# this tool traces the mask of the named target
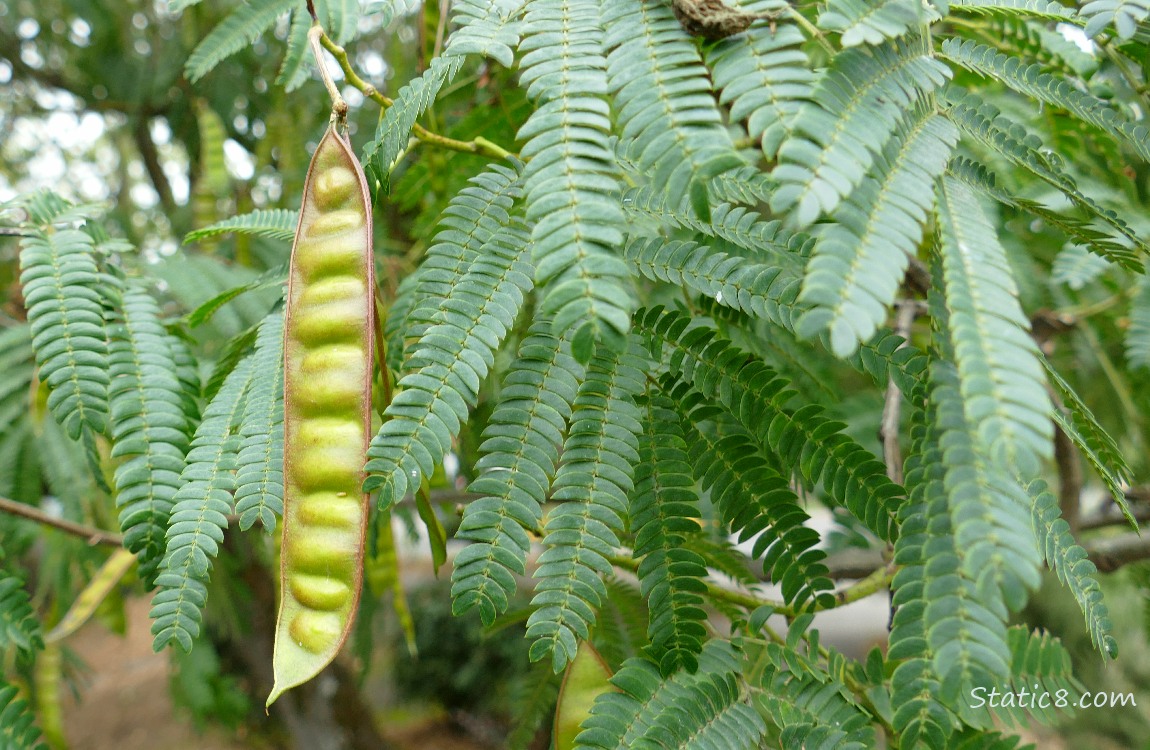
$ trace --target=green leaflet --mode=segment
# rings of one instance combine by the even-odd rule
[[[880,537],[892,540],[898,535],[895,520],[902,488],[887,479],[882,464],[857,443],[839,432],[843,426],[822,416],[823,407],[810,403],[795,411],[784,408],[793,394],[787,381],[761,362],[736,349],[706,326],[690,327],[690,318],[655,306],[636,315],[636,328],[654,340],[657,349],[667,348],[669,369],[679,381],[692,384],[703,396],[717,401],[750,432],[760,445],[778,455],[789,469],[812,482],[822,482],[825,490]]]
[[[120,527],[124,534],[124,546],[136,554],[140,562],[140,575],[149,583],[154,579],[166,547],[165,538],[169,516],[176,501],[189,447],[191,427],[183,400],[181,384],[169,365],[175,360],[169,338],[160,322],[160,307],[140,283],[128,282],[121,296],[119,317],[109,324],[110,343],[109,348],[112,458],[127,458],[116,466],[114,478]]]
[[[1101,100],[1077,89],[1067,81],[1043,72],[1040,64],[1028,64],[970,40],[965,41],[951,38],[944,41],[941,47],[941,56],[975,73],[997,79],[1010,88],[1054,107],[1067,110],[1073,115],[1132,147],[1143,160],[1150,160],[1150,133],[1144,125],[1137,125],[1125,119]]]
[[[228,57],[242,50],[270,27],[280,15],[292,9],[295,4],[294,0],[246,0],[243,4],[229,15],[200,42],[189,57],[185,65],[185,74],[190,82],[196,82]]]
[[[977,95],[947,87],[941,98],[948,102],[947,116],[965,132],[996,151],[1012,163],[1024,169],[1061,192],[1092,219],[1110,225],[1118,241],[1102,244],[1092,242],[1088,244],[1105,257],[1135,271],[1142,271],[1142,259],[1126,245],[1132,245],[1145,253],[1150,253],[1150,245],[1126,224],[1114,211],[1107,209],[1079,190],[1057,154],[1043,147],[1041,140],[1021,126],[1001,115],[996,108],[983,102]]]
[[[698,553],[684,546],[684,535],[698,530],[700,515],[692,472],[675,402],[647,383],[638,446],[638,462],[634,470],[634,485],[629,508],[630,527],[635,537],[633,554],[639,561],[638,574],[641,593],[648,599],[650,616],[647,654],[659,663],[662,674],[669,675],[681,668],[693,673],[698,667],[697,655],[708,635],[704,624],[708,615],[702,608],[707,573],[705,561]]]
[[[931,188],[936,178],[942,174],[959,134],[951,123],[920,105],[904,124],[905,132],[891,139],[869,174],[833,214],[835,222],[819,233],[798,302],[812,305],[795,328],[800,336],[810,336],[827,329],[831,350],[839,357],[853,355],[859,344],[868,341],[887,317],[887,310],[902,284],[908,262],[917,252],[933,202]]]
[[[720,173],[746,165],[722,124],[722,117],[710,91],[711,86],[697,49],[666,4],[629,0],[614,0],[603,4],[603,24],[606,28],[607,70],[612,105],[615,109],[621,149],[648,181],[666,193],[669,205],[676,206],[688,197],[696,215],[705,220],[709,214],[708,181]]]
[[[554,335],[570,338],[573,356],[582,363],[589,361],[597,341],[622,350],[633,308],[626,267],[613,251],[622,241],[623,214],[618,205],[619,168],[606,142],[612,127],[606,98],[608,80],[597,0],[538,0],[529,4],[525,21],[527,33],[521,44],[521,84],[538,106],[516,136],[527,141],[520,155],[529,160],[523,171],[527,219],[534,222],[532,241],[536,280],[542,289],[541,313],[552,317]]]
[[[412,369],[398,382],[398,391],[384,414],[385,421],[369,446],[364,492],[380,489],[380,507],[390,507],[430,476],[442,460],[478,397],[479,389],[494,362],[495,353],[519,313],[525,295],[532,287],[533,270],[527,260],[529,244],[525,232],[516,224],[499,227],[485,243],[463,277],[440,302],[441,314],[437,321],[421,335],[411,354]]]
[[[193,231],[186,235],[184,239],[185,244],[227,233],[235,233],[286,241],[292,241],[299,218],[299,211],[284,209],[257,210],[232,217]]]
[[[152,620],[153,646],[157,651],[175,641],[187,653],[199,635],[211,566],[228,525],[227,514],[231,512],[240,437],[236,429],[240,422],[247,394],[255,375],[251,357],[246,357],[236,366],[206,409],[192,442],[169,521],[166,554],[156,582],[158,590],[153,599]]]
[[[618,690],[604,693],[598,697],[574,747],[586,750],[628,750],[632,748],[755,747],[766,728],[757,712],[743,701],[736,680],[740,657],[727,640],[709,640],[700,655],[698,672],[693,675],[682,670],[664,679],[650,662],[637,658],[627,660],[610,681]]]
[[[782,20],[775,29],[758,26],[719,42],[707,51],[707,62],[711,69],[720,104],[729,105],[731,120],[745,122],[750,137],[758,141],[765,157],[774,158],[782,141],[788,138],[794,127],[793,117],[802,103],[809,100],[816,77],[802,48],[805,38],[797,25]]]
[[[532,613],[528,621],[527,637],[534,640],[529,653],[533,661],[550,656],[553,670],[559,672],[575,657],[579,641],[588,639],[596,618],[595,611],[607,593],[602,579],[613,571],[608,558],[615,554],[627,512],[627,494],[633,490],[633,468],[638,460],[637,445],[641,415],[633,400],[643,392],[645,359],[634,341],[623,355],[602,346],[587,368],[586,375],[577,392],[562,453],[562,462],[555,477],[551,499],[558,504],[545,521],[544,553],[539,557]]]
[[[16,686],[8,684],[0,675],[0,747],[13,750],[47,750],[48,746],[43,743],[41,732],[35,725],[35,718],[31,707],[25,699],[20,696]]]
[[[938,205],[941,242],[941,266],[948,320],[948,345],[954,353],[964,407],[978,452],[1009,471],[1032,477],[1037,474],[1041,461],[1051,457],[1053,430],[1050,420],[1050,402],[1036,345],[1028,334],[1029,323],[1020,306],[1011,271],[995,231],[972,190],[965,183],[945,176],[939,184]]]
[[[807,227],[823,214],[833,211],[859,184],[894,133],[904,111],[914,105],[918,98],[932,93],[949,78],[949,70],[929,54],[921,37],[887,42],[878,46],[848,48],[838,53],[815,86],[810,101],[799,108],[794,117],[794,133],[779,148],[778,164],[771,174],[779,184],[769,204],[775,212],[788,212],[787,223],[794,227]]]
[[[1150,3],[1145,0],[1093,0],[1083,5],[1080,12],[1082,17],[1087,19],[1085,30],[1087,37],[1096,37],[1112,24],[1121,40],[1128,40],[1134,37],[1140,23],[1144,22],[1150,15]]]
[[[525,530],[534,531],[542,522],[542,511],[559,459],[559,453],[583,370],[569,354],[569,346],[550,334],[550,320],[533,324],[505,378],[499,400],[484,431],[476,470],[480,473],[467,489],[484,497],[467,504],[456,537],[473,542],[455,557],[452,578],[453,611],[459,614],[477,606],[484,623],[490,625],[498,614],[504,612],[517,586],[513,574],[524,575],[530,542]]]
[[[815,547],[820,540],[817,532],[805,525],[808,516],[786,478],[780,475],[760,452],[753,435],[733,418],[703,399],[700,393],[683,383],[676,387],[669,375],[666,380],[672,387],[668,392],[689,424],[685,432],[694,477],[709,491],[723,521],[742,543],[757,537],[751,556],[762,563],[764,574],[781,587],[784,600],[800,610],[811,604],[830,605],[833,601],[828,593],[834,587],[824,563],[825,553]]]
[[[884,0],[874,3],[869,3],[862,0],[828,0],[825,10],[819,15],[818,24],[821,29],[841,32],[840,42],[844,48],[864,44],[876,45],[886,40],[897,38],[917,29],[925,23],[932,22],[940,18],[934,8],[912,0]]]
[[[361,162],[366,165],[370,165],[375,174],[386,177],[391,171],[396,161],[407,147],[409,138],[417,119],[431,106],[442,87],[457,75],[464,61],[464,57],[449,57],[445,54],[434,59],[424,73],[401,88],[394,101],[381,118],[376,133],[375,139],[365,146]]]
[[[246,400],[240,432],[241,440],[238,453],[234,501],[240,529],[246,531],[258,521],[269,535],[275,530],[277,518],[283,515],[283,478],[284,424],[283,389],[284,370],[283,349],[284,319],[282,311],[277,310],[269,315],[261,325],[256,340],[252,363],[253,372],[259,374],[253,380]]]
[[[388,316],[387,330],[389,350],[403,353],[405,340],[418,340],[439,318],[440,303],[464,278],[483,247],[501,228],[510,224],[513,201],[523,195],[516,171],[495,164],[489,170],[471,179],[471,184],[459,192],[448,205],[438,225],[434,241],[426,251],[424,260],[415,273],[404,279],[399,296]],[[416,366],[408,357],[403,364],[409,369]]]
[[[1102,591],[1094,577],[1097,568],[1088,558],[1085,550],[1077,544],[1066,521],[1062,519],[1058,501],[1041,480],[1036,480],[1027,488],[1033,500],[1032,520],[1034,532],[1047,563],[1063,584],[1069,589],[1082,610],[1092,642],[1101,653],[1112,658],[1117,658],[1118,644],[1111,632],[1112,627]]]
[[[444,54],[457,55],[473,54],[496,60],[505,67],[512,67],[514,59],[513,49],[518,45],[524,22],[518,19],[526,0],[459,0],[451,4],[455,14],[453,19],[460,27],[449,36]]]
[[[75,440],[86,427],[99,434],[106,430],[108,417],[108,365],[107,338],[101,301],[105,294],[95,259],[92,238],[87,234],[73,228],[48,233],[34,232],[23,239],[20,252],[21,282],[40,377],[51,389],[47,403],[54,417]]]

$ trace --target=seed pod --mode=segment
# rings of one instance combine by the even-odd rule
[[[373,272],[370,203],[365,176],[348,144],[331,126],[317,148],[307,177],[290,266],[284,337],[284,506],[281,554],[281,598],[273,657],[274,683],[267,705],[285,691],[312,678],[335,657],[350,632],[361,589],[368,498],[361,491],[366,450],[369,442],[373,348]]]
[[[591,709],[598,695],[614,689],[609,681],[612,674],[604,660],[589,642],[581,641],[577,653],[565,672],[557,703],[554,722],[553,737],[555,750],[573,750],[582,722],[591,715]]]

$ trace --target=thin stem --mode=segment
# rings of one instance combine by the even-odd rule
[[[874,571],[867,577],[841,590],[834,595],[834,603],[827,605],[816,605],[809,609],[798,610],[783,602],[763,598],[750,593],[730,589],[708,581],[704,581],[708,596],[751,610],[764,606],[770,607],[778,614],[788,617],[793,617],[808,611],[812,612],[836,608],[859,600],[886,588],[893,578],[895,571],[894,565],[888,565]],[[608,558],[611,564],[632,572],[638,572],[639,564],[634,558],[623,555],[615,555]]]
[[[513,155],[510,151],[482,137],[477,137],[470,141],[462,141],[434,133],[417,124],[413,128],[412,133],[419,141],[451,150],[466,153],[471,153],[501,160]],[[340,66],[348,83],[357,89],[366,97],[371,99],[384,109],[390,108],[395,102],[380,92],[372,85],[359,76],[350,63],[346,50],[331,39],[320,29],[318,36],[319,44],[331,54]]]
[[[327,68],[320,43],[320,37],[326,37],[321,26],[317,23],[309,29],[308,38],[310,46],[322,79],[332,101],[333,110],[338,118],[344,118],[348,110],[348,105],[342,97]]]
[[[91,545],[100,544],[119,547],[123,547],[123,538],[119,535],[96,528],[52,516],[34,507],[5,498],[0,497],[0,511],[25,518],[85,539]]]

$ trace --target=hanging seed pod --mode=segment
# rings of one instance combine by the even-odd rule
[[[350,147],[332,124],[316,150],[307,176],[290,265],[284,341],[284,507],[281,558],[281,596],[273,658],[274,684],[267,705],[285,691],[310,679],[333,660],[350,632],[361,592],[364,542],[368,510],[367,499],[361,490],[366,449],[369,441],[373,350],[373,273],[370,201],[365,176]]]

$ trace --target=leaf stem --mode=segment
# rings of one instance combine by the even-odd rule
[[[480,136],[470,141],[457,140],[430,131],[417,124],[413,128],[412,133],[419,141],[462,153],[470,153],[501,160],[513,155],[510,151]],[[331,54],[339,65],[348,83],[360,91],[364,96],[373,100],[383,109],[387,109],[394,105],[393,100],[380,92],[372,85],[359,76],[351,64],[346,50],[335,42],[323,32],[322,27],[318,27],[318,43]]]

